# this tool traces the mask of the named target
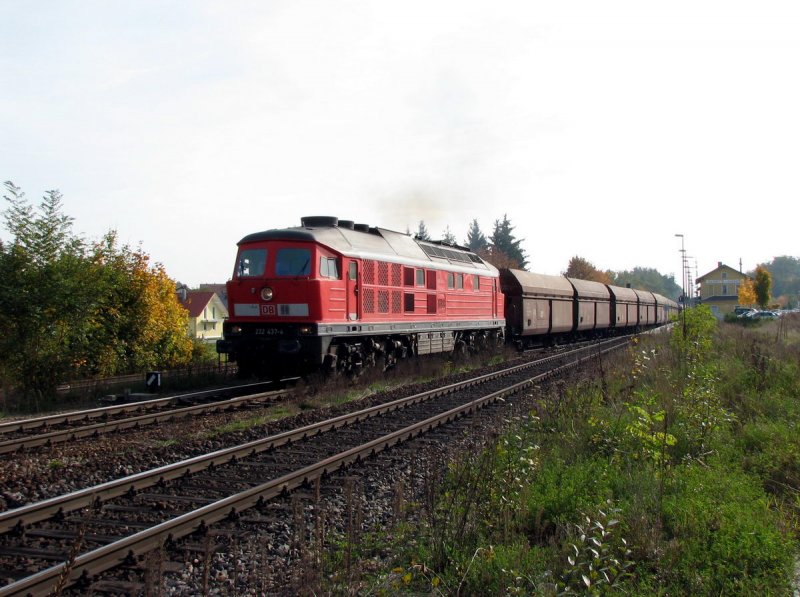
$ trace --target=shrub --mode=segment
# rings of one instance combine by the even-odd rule
[[[702,594],[706,595],[772,593],[785,591],[792,558],[792,545],[779,531],[775,513],[769,509],[767,500],[757,480],[723,462],[717,461],[708,467],[689,465],[681,467],[680,474],[675,474],[665,496],[663,509],[666,550],[659,567],[670,588],[680,594]]]

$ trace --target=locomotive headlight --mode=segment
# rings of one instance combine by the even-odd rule
[[[263,287],[260,293],[261,299],[265,301],[269,301],[272,300],[273,296],[273,291],[272,289],[268,287]]]
[[[242,327],[237,325],[235,325],[230,327],[229,331],[229,335],[241,335],[242,333]]]
[[[309,326],[304,326],[299,328],[299,333],[302,335],[309,335],[313,333],[313,328]]]

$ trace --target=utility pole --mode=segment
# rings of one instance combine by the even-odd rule
[[[686,311],[687,307],[686,284],[686,253],[684,243],[684,234],[676,234],[673,236],[681,238],[681,247],[680,251],[681,255],[681,261],[682,283],[681,282],[683,307],[682,311],[683,331],[684,340],[686,336]]]

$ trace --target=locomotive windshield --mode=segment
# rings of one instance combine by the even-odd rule
[[[246,277],[263,276],[267,258],[267,249],[245,249],[240,252],[235,274],[239,277]]]
[[[278,251],[276,261],[275,270],[276,276],[307,276],[310,274],[311,254],[310,249],[296,248],[283,248]]]

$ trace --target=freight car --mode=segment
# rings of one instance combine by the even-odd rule
[[[678,308],[677,303],[654,293],[568,277],[547,275],[512,269],[501,270],[501,289],[505,296],[508,339],[521,349],[531,346],[605,336],[642,330],[667,323]]]
[[[414,239],[408,235],[332,217],[320,216],[303,218],[300,227],[270,230],[249,235],[240,240],[233,277],[227,284],[229,317],[223,324],[224,339],[217,342],[217,351],[237,362],[241,376],[254,374],[274,378],[300,375],[321,369],[356,374],[366,365],[389,366],[401,357],[441,352],[464,351],[471,346],[502,342],[505,328],[503,296],[499,289],[499,271],[474,253],[462,247]]]

